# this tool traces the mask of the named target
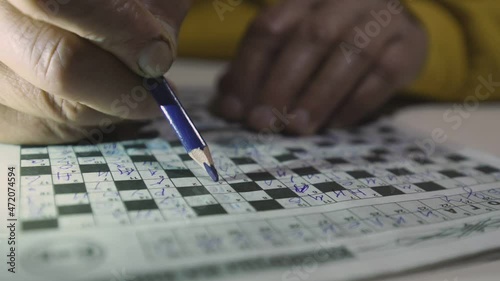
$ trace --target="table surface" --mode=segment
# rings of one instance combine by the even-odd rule
[[[447,123],[443,115],[446,111],[454,109],[454,104],[441,103],[412,106],[406,107],[394,113],[393,120],[398,127],[417,133],[422,139],[431,138],[433,130],[442,130],[448,138],[445,142],[460,146],[474,148],[500,157],[500,103],[481,104],[477,107],[462,113],[460,125],[457,120]],[[500,255],[469,263],[461,263],[449,265],[445,267],[383,279],[389,281],[488,281],[499,280],[500,266]],[[198,88],[215,89],[217,79],[225,68],[227,64],[221,61],[187,60],[177,61],[168,75],[178,88],[182,99],[182,88]]]

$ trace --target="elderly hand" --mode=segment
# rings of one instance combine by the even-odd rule
[[[227,119],[244,122],[253,129],[284,128],[289,133],[312,134],[331,121],[338,126],[352,125],[373,112],[387,101],[394,92],[406,86],[416,79],[426,59],[427,47],[427,35],[418,21],[396,0],[284,0],[261,14],[250,27],[237,56],[220,82],[220,95],[215,103],[219,113]],[[285,124],[279,124],[285,118]]]
[[[177,45],[177,33],[190,5],[189,0],[27,0],[0,0],[0,73],[0,128],[0,143],[57,143],[74,141],[87,137],[95,130],[112,131],[114,123],[126,119],[138,120],[151,118],[161,114],[156,104],[147,92],[142,77],[154,77],[164,75],[170,67],[175,56]]]

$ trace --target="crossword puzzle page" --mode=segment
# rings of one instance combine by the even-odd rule
[[[15,190],[15,205],[1,205],[6,222],[16,222],[16,275],[2,269],[1,280],[100,280],[256,280],[353,280],[395,273],[494,250],[500,248],[500,166],[498,160],[472,151],[437,147],[431,154],[415,143],[415,139],[400,132],[386,120],[354,130],[330,131],[323,135],[300,139],[251,133],[236,129],[215,129],[204,132],[221,179],[215,183],[186,153],[180,142],[170,137],[88,145],[38,146],[0,146],[1,173],[6,174],[12,168],[17,184],[11,185],[2,177],[2,203],[7,201],[7,186]],[[6,234],[2,238],[1,253],[8,253]]]

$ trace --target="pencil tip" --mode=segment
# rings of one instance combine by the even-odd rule
[[[204,166],[207,172],[210,176],[214,182],[218,182],[219,179],[218,174],[214,166],[213,165],[209,165],[206,163],[204,163]]]

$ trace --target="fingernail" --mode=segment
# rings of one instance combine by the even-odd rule
[[[305,134],[309,133],[311,130],[310,118],[310,114],[309,111],[300,108],[293,111],[292,114],[296,116],[294,120],[289,124],[289,130],[290,130],[296,133]]]
[[[173,61],[173,56],[172,51],[167,43],[163,41],[156,41],[151,44],[142,50],[140,54],[138,64],[141,69],[146,76],[151,77],[158,77],[162,76],[167,72],[171,65]]]
[[[229,119],[237,121],[237,120],[241,120],[243,116],[243,106],[242,102],[238,98],[231,96],[227,96],[223,98],[222,99],[219,105],[219,111],[220,111],[222,115]]]
[[[262,105],[253,109],[250,114],[248,120],[248,125],[253,128],[256,129],[262,129],[270,126],[276,119],[276,118],[273,113],[271,107],[266,105]]]

